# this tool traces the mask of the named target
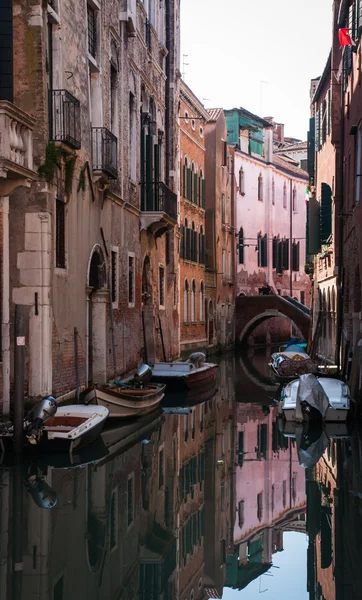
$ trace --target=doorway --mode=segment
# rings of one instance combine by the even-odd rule
[[[105,286],[106,284],[106,267],[103,253],[101,248],[97,244],[92,251],[88,269],[87,294],[88,339],[87,348],[88,382],[88,387],[97,382],[102,384],[106,382],[106,309],[108,297],[108,291]]]

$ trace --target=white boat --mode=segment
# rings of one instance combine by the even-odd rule
[[[152,368],[152,381],[165,384],[167,393],[186,391],[195,392],[198,397],[201,392],[206,392],[214,387],[216,382],[216,378],[217,364],[205,362],[205,354],[198,352],[190,355],[188,361],[163,362],[155,363]]]
[[[346,421],[351,405],[350,391],[348,385],[338,379],[322,377],[316,377],[312,374],[305,374],[294,380],[283,387],[281,394],[281,399],[278,404],[279,414],[283,415],[287,421],[295,421],[299,422],[304,421],[321,420],[325,422],[329,422]]]
[[[90,443],[99,436],[103,428],[105,421],[109,415],[109,411],[106,407],[100,406],[69,405],[58,407],[56,414],[46,421],[41,430],[41,434],[37,443],[41,449],[47,451],[59,451],[68,450],[71,452],[80,448]]]

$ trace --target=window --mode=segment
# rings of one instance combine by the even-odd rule
[[[195,280],[192,280],[191,299],[191,320],[193,323],[196,319],[196,285]]]
[[[321,127],[322,135],[322,145],[325,143],[327,134],[327,104],[326,99],[323,103],[322,108],[322,129]]]
[[[64,578],[62,575],[58,580],[54,586],[53,591],[53,600],[63,600],[64,598]]]
[[[241,500],[238,505],[238,519],[239,527],[242,528],[244,523],[245,518],[244,517],[244,500]]]
[[[195,121],[193,118],[191,121],[191,126],[194,131],[195,129]]]
[[[158,476],[158,486],[160,490],[164,485],[164,450],[162,447],[159,452],[159,462],[158,467],[159,465]]]
[[[244,196],[245,194],[245,177],[243,167],[240,167],[239,174],[239,191],[240,195]]]
[[[203,127],[200,127],[199,130],[200,137],[203,138]]]
[[[227,166],[227,141],[223,141],[223,161],[222,166]]]
[[[259,521],[261,521],[263,516],[263,494],[262,492],[257,495],[257,517]]]
[[[286,502],[287,488],[287,484],[286,480],[283,480],[283,508],[287,507],[286,506]]]
[[[292,208],[294,213],[297,213],[297,190],[295,185],[293,189],[292,200]]]
[[[188,322],[189,320],[189,285],[187,280],[185,280],[184,287],[184,322]]]
[[[201,281],[200,286],[200,321],[204,321],[204,285],[203,281]]]
[[[115,55],[115,59],[111,61],[110,70],[110,83],[111,123],[111,131],[117,138],[119,133],[118,128],[119,123],[118,122],[118,62],[116,62],[117,58],[117,50],[118,49],[114,48],[113,53]],[[113,49],[113,43],[112,46]]]
[[[186,123],[190,122],[189,121],[189,116],[188,111],[185,110],[184,115],[185,124]]]
[[[56,201],[56,268],[66,268],[65,245],[65,202],[61,199],[57,198]]]
[[[159,302],[160,306],[165,306],[165,293],[164,284],[165,274],[165,270],[163,266],[159,266]]]
[[[94,58],[96,57],[97,35],[97,29],[96,10],[87,3],[87,8],[88,42],[88,51],[90,55]]]
[[[287,186],[286,181],[283,186],[283,208],[286,209],[287,207]]]
[[[128,478],[127,485],[127,526],[130,527],[134,520],[134,478],[133,474]]]
[[[305,293],[306,292],[302,291],[300,293],[300,302],[305,305]]]
[[[294,240],[292,247],[292,270],[296,272],[298,272],[300,268],[300,242],[295,242]]]
[[[239,232],[238,241],[239,265],[240,264],[244,264],[244,237],[243,228],[240,228]]]
[[[320,220],[320,244],[326,244],[328,240],[332,233],[332,191],[330,186],[326,183],[322,183],[321,195]]]
[[[223,280],[225,278],[226,268],[226,253],[225,249],[222,249],[222,276]]]
[[[263,201],[263,178],[261,173],[260,172],[258,179],[258,199],[259,201]]]
[[[222,219],[222,223],[225,224],[226,220],[226,209],[225,198],[225,194],[222,194],[221,201],[221,205]]]
[[[258,266],[261,267],[266,267],[267,265],[267,235],[266,233],[263,237],[259,232],[257,243],[258,255]]]
[[[117,534],[118,524],[117,526],[118,518],[118,494],[116,488],[112,493],[111,499],[110,514],[110,520],[109,524],[110,530],[110,550],[116,548],[117,544]]]
[[[129,254],[128,259],[128,302],[129,306],[134,306],[135,304],[135,259],[134,255]]]
[[[275,181],[273,177],[272,182],[272,205],[275,205]]]
[[[118,259],[119,255],[118,248],[113,247],[111,251],[111,293],[112,301],[113,305],[117,305],[119,301],[119,284],[118,286],[119,278],[119,261]]]
[[[130,177],[132,181],[136,181],[136,105],[135,96],[130,92],[129,99],[129,155],[130,173]]]

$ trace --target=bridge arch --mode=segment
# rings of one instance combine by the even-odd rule
[[[283,318],[296,328],[298,335],[300,339],[304,340],[304,336],[302,332],[299,328],[297,324],[289,317],[281,312],[277,310],[270,311],[270,310],[257,315],[250,320],[244,327],[240,334],[239,343],[242,343],[246,341],[248,337],[256,327],[266,320],[279,317]]]

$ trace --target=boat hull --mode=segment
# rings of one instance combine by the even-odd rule
[[[326,412],[325,416],[323,420],[325,422],[346,422],[348,416],[349,410],[340,409],[336,409],[331,407],[329,407]],[[287,422],[292,422],[296,421],[296,412],[295,408],[285,409],[281,408],[281,411],[284,415]],[[309,422],[309,417],[307,413],[303,412],[303,421]]]
[[[138,417],[145,415],[155,410],[159,405],[164,395],[165,386],[158,386],[151,394],[137,396],[136,392],[132,397],[127,396],[127,392],[116,392],[107,388],[96,386],[86,391],[84,395],[84,400],[87,404],[91,402],[104,406],[109,410],[109,418],[120,419],[124,419]]]
[[[188,373],[173,371],[169,369],[170,373],[164,372],[153,372],[152,381],[166,385],[167,394],[175,392],[192,391],[197,394],[197,389],[203,392],[207,392],[215,385],[216,381],[217,365],[211,364],[198,369],[192,370]]]

